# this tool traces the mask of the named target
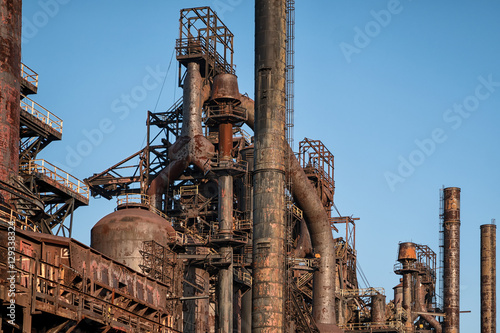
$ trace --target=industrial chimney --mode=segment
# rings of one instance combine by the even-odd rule
[[[255,6],[255,155],[253,180],[254,188],[254,207],[253,212],[254,220],[253,243],[253,299],[252,332],[284,332],[285,280],[285,116],[285,101],[286,21],[286,0],[256,0]]]
[[[480,226],[481,234],[481,333],[496,333],[496,224],[486,224]]]
[[[443,220],[444,242],[444,270],[443,274],[444,280],[443,302],[445,318],[443,327],[445,333],[459,333],[460,316],[460,309],[459,305],[460,297],[460,208],[460,188],[454,187],[444,188],[444,203]]]
[[[0,182],[10,183],[10,176],[18,174],[19,166],[19,140],[20,118],[20,90],[21,34],[22,0],[2,0],[0,3],[0,13],[1,17],[0,34],[1,43],[0,52],[0,123]],[[8,198],[5,192],[0,191],[0,205]]]

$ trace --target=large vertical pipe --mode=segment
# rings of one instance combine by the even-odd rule
[[[407,271],[403,274],[403,308],[406,310],[407,314],[407,319],[405,325],[405,326],[407,330],[412,328],[413,326],[412,313],[412,273]]]
[[[251,221],[253,221],[253,214],[252,210],[253,204],[253,189],[251,185],[251,176],[249,176],[253,173],[254,161],[254,148],[255,147],[251,146],[246,148],[241,151],[242,158],[247,162],[248,168],[248,174],[245,179],[243,195],[240,203],[243,211],[248,211],[247,218]],[[242,296],[241,303],[241,333],[251,333],[252,315],[252,288]]]
[[[285,89],[286,26],[285,0],[255,0],[255,106],[256,110],[255,121],[255,146],[254,195],[253,270],[253,295],[252,332],[284,332],[285,260],[285,196],[284,192],[285,180]]]
[[[220,253],[229,262],[228,266],[220,269],[218,275],[219,280],[218,287],[218,322],[219,328],[218,332],[225,333],[229,333],[233,331],[233,252],[232,246],[226,245],[221,248]],[[231,237],[233,228],[233,177],[224,172],[219,177],[218,209],[219,217],[219,233],[222,238],[228,239]],[[221,161],[231,159],[232,141],[232,123],[223,123],[219,125],[219,156]]]
[[[201,112],[204,99],[203,92],[203,82],[200,71],[200,64],[193,62],[187,64],[186,76],[184,80],[183,89],[183,121],[181,131],[181,137],[168,149],[169,157],[173,160],[157,176],[151,183],[147,193],[151,198],[151,202],[157,209],[162,210],[162,198],[163,192],[167,190],[169,185],[187,168],[190,163],[194,163],[199,167],[203,167],[198,159],[200,157],[207,154],[207,146],[203,145],[203,138],[201,144],[196,140],[203,136],[201,117]]]
[[[459,290],[460,286],[460,188],[454,187],[444,188],[444,219],[443,221],[444,227],[444,293],[443,297],[445,318],[443,327],[445,333],[459,333],[460,316],[459,318],[460,310],[459,304],[460,298]]]
[[[496,333],[496,224],[486,224],[480,226],[481,234],[481,333]]]
[[[0,0],[0,14],[1,18],[0,29],[0,142],[0,180],[5,182],[10,183],[9,178],[13,175],[17,175],[19,166],[19,140],[20,118],[20,75],[21,53],[21,34],[22,0]],[[7,198],[7,192],[0,192],[0,203]]]
[[[290,170],[293,187],[292,189],[294,198],[303,211],[305,219],[309,228],[312,244],[316,253],[320,254],[321,258],[318,266],[318,270],[314,273],[313,296],[313,316],[318,327],[325,331],[340,331],[335,325],[336,321],[335,313],[336,285],[335,277],[336,273],[336,261],[335,244],[332,233],[328,215],[321,202],[316,190],[309,180],[290,147],[287,143],[285,149],[290,158]],[[255,119],[254,104],[252,100],[245,96],[241,96],[242,105],[247,109],[248,118],[246,122],[249,127],[255,130]]]
[[[218,304],[219,332],[224,333],[229,333],[233,331],[233,265],[232,261],[233,255],[233,249],[229,246],[225,246],[220,249],[221,255],[228,260],[229,264],[219,270],[218,277]],[[233,227],[232,214],[233,216],[233,177],[228,175],[219,176],[219,229],[221,237],[229,238]]]

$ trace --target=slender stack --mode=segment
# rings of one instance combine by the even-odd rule
[[[252,332],[284,332],[285,243],[285,197],[284,193],[285,183],[285,88],[286,32],[286,0],[255,0],[255,85],[255,146],[254,193],[253,272],[253,295]]]
[[[443,222],[444,230],[444,293],[443,297],[444,303],[444,311],[445,315],[443,328],[445,333],[459,333],[460,321],[460,252],[460,188],[454,187],[444,188],[444,218]]]
[[[486,224],[480,226],[481,234],[481,333],[496,333],[496,224]]]

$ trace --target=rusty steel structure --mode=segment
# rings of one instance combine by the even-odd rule
[[[444,266],[444,288],[442,308],[436,290],[438,278],[436,255],[428,246],[410,242],[400,243],[394,272],[402,277],[389,303],[384,289],[359,284],[367,279],[359,269],[356,245],[356,217],[341,215],[335,205],[334,154],[319,140],[303,138],[296,154],[293,149],[294,0],[255,0],[255,99],[241,92],[233,61],[235,36],[210,7],[180,9],[179,34],[175,47],[182,97],[164,112],[146,112],[147,141],[143,148],[82,182],[37,155],[53,141],[62,140],[62,120],[27,96],[38,93],[38,74],[20,62],[21,0],[2,0],[0,5],[2,50],[0,81],[0,301],[0,332],[63,332],[248,333],[252,332],[329,333],[388,332],[401,333],[456,333],[459,329],[460,188],[444,188],[442,203]],[[482,332],[495,332],[496,225],[481,225]],[[90,195],[117,200],[116,209],[92,226],[90,247],[71,238],[74,209],[88,204]],[[254,133],[247,133],[242,126],[246,125]]]
[[[481,333],[489,333],[496,332],[496,225],[492,223],[493,224],[485,224],[480,226],[481,236],[481,316]]]

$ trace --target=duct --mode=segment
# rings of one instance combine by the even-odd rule
[[[305,174],[294,154],[291,148],[287,145],[286,149],[291,161],[291,175],[293,186],[292,190],[295,199],[300,207],[303,211],[310,233],[312,243],[316,253],[320,254],[321,258],[318,271],[315,273],[313,291],[313,315],[318,327],[318,328],[325,327],[322,332],[330,330],[334,332],[339,329],[335,326],[335,278],[336,260],[335,247],[328,216],[313,186]],[[255,113],[254,104],[251,99],[244,95],[240,95],[242,105],[247,111],[247,119],[246,123],[253,131],[255,127],[254,121],[255,119]]]
[[[443,328],[445,333],[458,333],[460,324],[460,255],[460,188],[454,187],[444,188],[444,218],[443,222],[444,236],[444,293],[443,297],[445,318]]]
[[[2,23],[0,26],[0,41],[1,45],[0,52],[0,123],[0,180],[5,183],[11,183],[10,179],[11,175],[17,175],[19,168],[19,151],[20,107],[19,103],[20,97],[21,31],[22,4],[22,0],[2,0],[0,3],[0,14]],[[5,191],[0,191],[0,201],[7,200],[11,195]]]
[[[496,332],[496,224],[486,224],[480,226],[481,234],[481,333],[492,333]]]
[[[172,181],[179,177],[182,172],[192,163],[202,171],[210,167],[209,161],[214,152],[214,146],[203,135],[201,114],[203,102],[207,100],[209,96],[209,86],[203,86],[202,78],[199,69],[199,64],[195,63],[188,63],[187,70],[183,91],[183,119],[181,135],[169,149],[168,153],[171,161],[164,170],[162,170],[152,182],[147,192],[151,199],[152,204],[158,209],[162,210],[162,195]]]
[[[427,312],[427,308],[426,308],[424,299],[425,299],[426,290],[421,282],[421,276],[417,274],[417,279],[416,284],[417,288],[416,295],[416,300],[415,304],[416,308],[420,313],[420,317],[426,321],[434,328],[436,333],[442,333],[442,329],[441,325],[436,318],[431,315],[427,314],[422,314]]]

